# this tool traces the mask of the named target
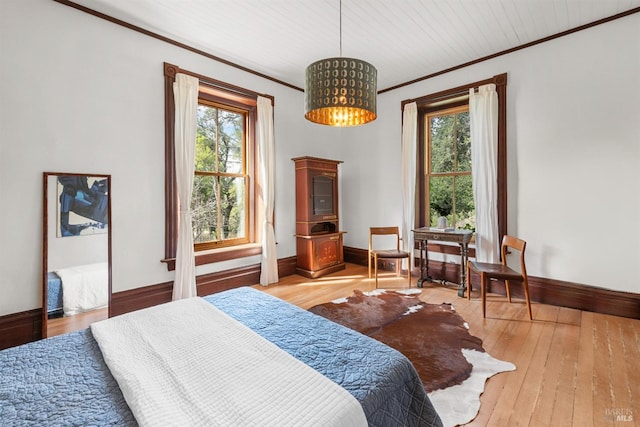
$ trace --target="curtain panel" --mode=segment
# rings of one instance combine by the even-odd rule
[[[193,241],[191,199],[194,177],[195,161],[196,124],[199,79],[178,72],[173,85],[175,108],[175,153],[176,185],[178,201],[178,236],[175,267],[175,276],[172,295],[173,300],[193,297],[197,295],[195,277],[195,263]]]
[[[275,235],[273,221],[275,197],[275,147],[273,113],[273,107],[270,99],[263,97],[258,97],[257,104],[257,132],[261,199],[259,216],[262,222],[262,250],[260,284],[264,286],[279,281]]]
[[[499,263],[499,236],[497,206],[498,193],[497,184],[498,132],[498,97],[495,84],[488,84],[479,87],[476,94],[473,88],[469,89],[469,105],[471,144],[472,182],[476,216],[476,260],[480,262]]]
[[[403,260],[403,266],[405,262],[409,263],[408,268],[410,268],[413,257],[414,249],[414,237],[412,231],[415,224],[415,210],[416,200],[415,195],[416,179],[417,137],[417,117],[418,115],[416,102],[405,104],[403,112],[401,157],[402,189],[402,225],[401,229],[402,245],[402,249],[412,254],[408,260]]]

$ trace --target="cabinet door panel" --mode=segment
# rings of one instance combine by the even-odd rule
[[[316,254],[317,268],[320,269],[340,262],[339,252],[340,246],[339,248],[340,239],[337,237],[316,239]]]

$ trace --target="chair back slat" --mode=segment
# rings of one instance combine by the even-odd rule
[[[399,235],[399,227],[395,226],[391,226],[393,227],[370,227],[370,233],[376,235],[383,235],[394,234]]]
[[[504,235],[501,247],[502,255],[502,263],[507,266],[506,259],[506,255],[510,254],[509,249],[512,249],[520,253],[520,270],[521,274],[526,275],[525,258],[526,241],[513,236]]]
[[[389,227],[370,227],[369,240],[369,250],[371,251],[373,248],[373,237],[377,235],[396,235],[396,250],[400,250],[400,240],[401,240],[400,236],[399,227],[395,226]]]

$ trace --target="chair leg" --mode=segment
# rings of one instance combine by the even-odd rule
[[[486,318],[486,275],[483,273],[481,273],[481,290],[482,308],[483,318]]]
[[[410,290],[412,285],[411,276],[412,278],[411,273],[412,267],[411,262],[411,258],[409,255],[408,260],[408,278],[409,288]]]
[[[510,282],[509,280],[505,280],[505,285],[506,295],[509,303],[511,303],[510,288]]]
[[[368,260],[368,277],[370,280],[371,276],[371,253],[369,253]]]
[[[527,278],[525,277],[523,281],[523,284],[526,302],[529,316],[530,320],[534,320],[532,318],[532,312],[531,308],[529,291]]]
[[[378,287],[378,261],[377,256],[374,256],[374,268],[375,284],[376,290]]]

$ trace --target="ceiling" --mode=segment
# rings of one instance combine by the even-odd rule
[[[566,31],[631,10],[640,11],[640,0],[341,0],[320,0],[73,0],[77,4],[192,47],[275,80],[303,89],[305,68],[311,63],[323,58],[340,56],[340,8],[342,8],[342,56],[362,59],[374,65],[378,71],[378,90],[384,90]]]

